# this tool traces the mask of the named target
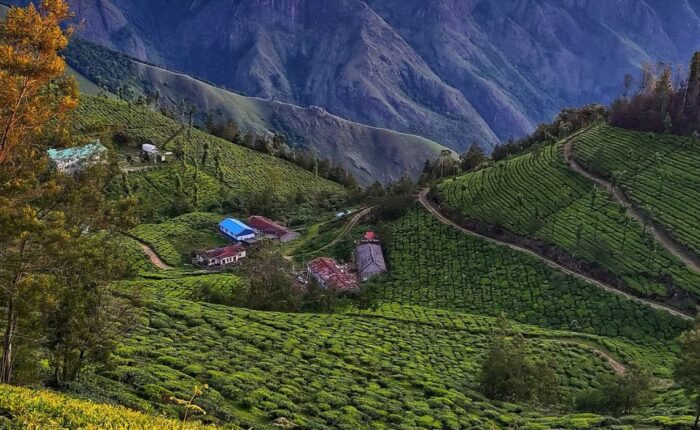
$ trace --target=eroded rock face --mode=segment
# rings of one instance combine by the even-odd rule
[[[320,106],[332,114],[369,125],[418,134],[460,150],[476,139],[488,148],[496,141],[528,132],[538,122],[549,119],[562,107],[592,102],[607,102],[620,93],[623,74],[636,70],[642,61],[684,62],[700,44],[700,0],[436,0],[163,0],[73,0],[73,5],[85,24],[81,29],[82,36],[137,57],[180,70],[249,95],[307,106]]]

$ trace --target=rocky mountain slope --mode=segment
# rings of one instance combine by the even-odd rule
[[[217,120],[234,119],[241,132],[264,136],[279,133],[285,136],[289,144],[296,148],[308,149],[322,158],[344,165],[361,184],[368,185],[377,180],[386,183],[398,180],[405,172],[417,178],[426,159],[434,159],[446,148],[428,139],[387,129],[368,126],[336,116],[317,106],[302,107],[287,103],[254,97],[247,97],[218,87],[190,76],[140,62],[130,57],[80,39],[75,39],[65,52],[66,60],[85,77],[116,93],[128,88],[136,95],[146,97],[150,94],[159,94],[157,107],[177,111],[176,106],[184,99],[196,107],[195,121],[203,125],[208,114]]]
[[[700,0],[680,0],[669,3],[658,0],[522,0],[505,2],[494,0],[447,0],[426,2],[418,0],[338,0],[319,2],[312,0],[221,0],[151,1],[73,0],[73,6],[82,20],[81,36],[137,57],[180,70],[249,95],[306,106],[317,105],[331,113],[357,122],[421,135],[457,149],[464,149],[472,138],[488,146],[511,135],[522,135],[539,121],[549,119],[560,107],[594,101],[605,102],[621,92],[621,75],[638,68],[642,61],[684,62],[700,44]]]

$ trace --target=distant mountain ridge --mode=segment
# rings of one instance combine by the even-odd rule
[[[229,88],[241,94],[305,107],[318,106],[334,116],[370,126],[418,135],[461,152],[474,140],[489,150],[496,142],[528,133],[539,122],[550,120],[561,108],[593,102],[607,103],[622,92],[622,75],[637,71],[643,61],[685,62],[700,45],[700,0],[508,0],[325,0],[183,0],[176,2],[164,0],[70,0],[81,22],[80,37],[133,56]],[[26,4],[30,0],[11,0],[15,4]]]
[[[686,62],[691,52],[700,46],[700,0],[663,1],[659,0],[447,0],[435,1],[413,0],[220,0],[150,1],[72,0],[72,5],[83,22],[81,36],[141,58],[217,83],[248,95],[274,99],[303,106],[319,105],[329,112],[357,122],[420,135],[456,149],[464,149],[473,138],[488,148],[498,140],[528,132],[536,122],[550,119],[561,107],[594,101],[605,102],[620,93],[622,74],[635,70],[642,61]]]
[[[184,99],[196,107],[195,121],[204,126],[207,114],[212,115],[215,121],[233,119],[242,133],[252,133],[261,137],[281,133],[292,147],[307,149],[322,158],[344,165],[362,185],[368,185],[375,181],[386,183],[396,181],[405,173],[417,178],[426,160],[437,158],[446,147],[421,137],[357,123],[328,113],[325,109],[316,106],[302,107],[287,103],[254,97],[243,96],[189,76],[149,64],[76,37],[64,53],[66,60],[78,70],[82,76],[95,82],[115,93],[130,87],[138,95],[145,97],[156,92],[160,95],[156,107],[176,111],[176,106]]]

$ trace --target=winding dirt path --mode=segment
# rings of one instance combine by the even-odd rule
[[[593,349],[592,352],[607,361],[614,371],[616,373],[620,375],[624,374],[626,371],[626,366],[607,353],[598,349]]]
[[[332,241],[320,248],[316,250],[308,252],[305,254],[316,253],[325,250],[335,245],[343,239],[359,222],[363,218],[370,213],[373,208],[374,207],[370,207],[363,209],[354,215],[353,215],[349,222],[344,225],[339,233]]]
[[[628,216],[643,225],[648,218],[645,213],[631,203],[622,191],[611,183],[593,174],[581,166],[576,160],[573,153],[573,148],[576,140],[575,138],[568,141],[564,147],[564,155],[570,169],[609,191],[617,203],[624,207]],[[647,228],[659,245],[684,263],[688,268],[696,273],[700,274],[700,259],[682,245],[672,238],[670,234],[653,222],[646,222]]]
[[[604,290],[618,295],[630,300],[649,306],[655,309],[664,311],[685,320],[692,321],[692,317],[669,306],[653,301],[637,297],[586,275],[572,270],[531,250],[516,244],[495,239],[465,228],[448,218],[439,211],[428,198],[429,189],[426,188],[419,193],[418,199],[422,206],[432,214],[436,219],[445,224],[457,229],[466,234],[497,245],[504,246],[516,251],[535,257],[551,267]]]
[[[137,240],[137,241],[143,250],[149,258],[152,264],[158,268],[164,270],[173,270],[173,268],[165,263],[150,246],[143,242]]]

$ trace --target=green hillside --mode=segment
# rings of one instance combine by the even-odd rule
[[[692,306],[692,302],[684,300],[687,292],[695,296],[700,292],[700,276],[688,269],[685,265],[659,246],[645,228],[627,216],[622,208],[601,188],[595,187],[593,183],[569,169],[564,161],[563,142],[551,145],[537,147],[527,154],[512,158],[480,171],[444,181],[438,188],[440,195],[445,202],[469,218],[492,225],[500,226],[516,234],[533,238],[561,249],[574,258],[588,262],[590,269],[636,294],[674,303],[679,307]]]
[[[121,194],[131,194],[139,198],[141,211],[148,217],[169,213],[178,200],[186,200],[194,211],[217,208],[224,204],[231,204],[246,197],[263,199],[268,197],[286,200],[301,196],[305,199],[323,198],[327,202],[330,195],[342,195],[346,192],[340,185],[315,177],[314,174],[283,160],[242,147],[195,129],[191,130],[191,140],[185,127],[171,119],[142,107],[130,106],[124,102],[96,97],[83,96],[75,118],[75,128],[82,135],[106,138],[112,140],[119,136],[115,144],[123,153],[131,153],[136,159],[141,144],[150,143],[166,151],[173,151],[180,146],[184,152],[184,162],[172,160],[167,165],[130,173],[114,181],[113,190]]]
[[[373,311],[348,310],[340,314],[290,314],[259,312],[189,301],[176,280],[145,281],[130,282],[128,286],[149,293],[147,319],[117,351],[113,368],[87,382],[94,395],[123,402],[132,407],[172,414],[174,406],[162,403],[163,398],[186,395],[193,385],[207,383],[210,388],[197,402],[213,418],[235,423],[245,428],[274,428],[268,423],[282,419],[305,428],[321,429],[398,428],[506,428],[517,423],[544,428],[591,428],[612,420],[591,415],[571,416],[547,416],[530,407],[490,402],[472,389],[478,363],[485,350],[494,319],[411,306],[385,305]],[[516,326],[531,339],[528,344],[559,362],[564,391],[571,396],[594,385],[597,377],[612,371],[595,350],[615,349],[615,354],[647,363],[662,375],[667,372],[656,349],[623,341],[549,330],[528,326]]]
[[[379,283],[373,290],[378,300],[412,304],[492,316],[505,312],[509,317],[520,322],[558,329],[643,341],[674,340],[688,324],[662,311],[655,311],[648,307],[617,296],[558,272],[533,257],[470,237],[432,218],[426,211],[417,209],[392,224],[393,241],[388,248],[391,275]]]
[[[598,428],[620,422],[594,415],[569,415],[568,409],[548,414],[534,407],[489,401],[476,391],[475,380],[495,322],[493,316],[505,312],[510,318],[531,325],[516,325],[537,355],[556,359],[565,399],[598,385],[599,377],[613,372],[600,350],[623,363],[637,363],[661,379],[669,378],[676,348],[674,339],[689,323],[562,275],[528,256],[473,239],[431,218],[426,211],[415,209],[390,224],[393,239],[386,248],[392,275],[378,279],[372,286],[373,309],[363,311],[352,306],[334,314],[260,312],[205,303],[203,292],[215,289],[235,294],[242,286],[240,277],[229,274],[202,275],[176,271],[162,272],[121,283],[123,291],[140,291],[144,301],[144,320],[119,347],[110,367],[82,379],[73,389],[97,400],[121,403],[135,409],[175,416],[178,408],[163,399],[186,396],[194,385],[207,383],[210,387],[196,403],[207,411],[206,419],[259,429],[272,429],[271,422],[290,422],[308,429],[404,428],[409,429],[510,428],[517,423],[528,428]],[[210,221],[205,214],[190,214],[159,225],[142,226],[144,236],[151,231],[153,246],[166,257],[172,248],[174,262],[184,242],[201,240],[201,227]],[[660,382],[653,405],[632,422],[645,422],[649,415],[673,416],[662,420],[688,422],[689,403],[675,388]]]
[[[134,237],[147,244],[168,264],[176,266],[187,262],[187,258],[192,252],[204,249],[210,249],[231,243],[217,234],[216,226],[221,219],[221,215],[206,213],[190,213],[159,224],[140,224],[129,233]]]
[[[589,170],[608,179],[614,178],[631,200],[674,236],[673,237],[695,253],[700,255],[700,175],[697,169],[700,164],[700,143],[695,139],[675,136],[653,135],[627,131],[606,126],[599,126],[579,136],[575,141],[574,148],[576,159]]]

